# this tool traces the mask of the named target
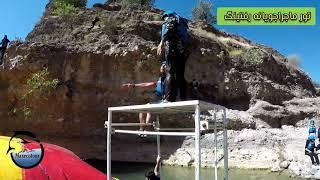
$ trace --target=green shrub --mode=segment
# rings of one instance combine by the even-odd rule
[[[47,68],[44,68],[44,69],[38,72],[33,74],[26,80],[26,85],[25,83],[23,93],[20,99],[23,103],[22,107],[20,109],[24,116],[26,118],[30,116],[32,112],[30,107],[28,107],[27,103],[30,98],[44,98],[46,99],[48,94],[58,86],[59,80],[57,79],[50,79],[49,77],[49,73]],[[15,111],[17,111],[15,107]]]
[[[108,34],[117,34],[118,30],[118,26],[121,24],[121,20],[114,19],[110,17],[103,17],[99,19],[101,19],[101,21],[102,27],[104,31]]]
[[[145,9],[149,9],[154,6],[154,4],[155,0],[122,0],[122,5],[126,7],[132,8]]]
[[[74,7],[79,8],[85,8],[87,3],[87,0],[60,0],[58,1],[62,1],[66,3],[67,4],[73,5]]]
[[[233,49],[229,51],[229,53],[230,57],[235,58],[236,57],[240,57],[243,52],[241,49]]]
[[[27,80],[26,85],[27,83],[27,88],[28,90],[27,95],[40,95],[47,94],[51,90],[56,88],[58,83],[59,83],[58,79],[49,80],[49,73],[47,68],[44,68],[44,69],[36,73],[32,74],[33,75],[29,78]]]
[[[58,16],[74,15],[78,13],[79,12],[79,8],[85,8],[86,6],[86,0],[54,0],[54,6],[53,15]]]
[[[241,60],[244,64],[244,66],[248,67],[252,66],[253,67],[258,66],[264,62],[264,58],[265,59],[267,58],[267,54],[261,49],[257,48],[252,48],[250,49],[244,49],[240,56]]]
[[[210,2],[200,1],[199,5],[192,10],[193,17],[194,21],[203,22],[209,24],[215,23],[216,22],[216,18],[213,14],[212,9],[213,11],[213,4]]]

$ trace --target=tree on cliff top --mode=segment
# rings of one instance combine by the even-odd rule
[[[194,21],[208,23],[206,24],[211,24],[216,22],[216,18],[213,14],[212,9],[213,11],[213,4],[210,2],[200,1],[200,2],[192,11]]]
[[[145,8],[149,9],[154,6],[154,4],[155,0],[123,0],[121,1],[123,5],[123,6],[131,8],[147,9]]]
[[[87,0],[54,0],[54,2],[60,2],[68,4],[73,6],[77,8],[85,8],[87,3]]]
[[[80,7],[81,8],[85,8],[87,3],[87,0],[53,0],[54,9],[53,11],[53,15],[59,16],[66,15],[72,15],[77,13]]]

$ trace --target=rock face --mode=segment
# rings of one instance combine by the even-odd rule
[[[0,117],[3,124],[0,128],[0,132],[6,134],[18,129],[27,129],[33,131],[41,136],[47,136],[50,143],[70,144],[70,149],[82,157],[104,157],[105,151],[104,122],[107,116],[107,107],[124,105],[145,103],[152,99],[152,89],[139,89],[129,90],[120,88],[123,83],[134,82],[147,82],[156,80],[159,72],[159,58],[156,54],[156,47],[159,42],[161,25],[160,18],[160,10],[154,9],[149,11],[129,10],[123,8],[118,4],[114,5],[109,3],[105,5],[96,5],[94,9],[81,10],[78,15],[57,17],[51,15],[52,6],[48,5],[46,12],[34,29],[28,36],[26,42],[14,42],[8,50],[4,64],[0,72]],[[200,25],[190,22],[190,55],[186,65],[185,77],[188,83],[189,97],[207,101],[228,107],[228,117],[232,120],[229,128],[239,130],[245,128],[280,127],[286,124],[295,125],[306,117],[310,117],[314,115],[319,104],[319,98],[312,98],[317,94],[310,79],[304,72],[289,65],[285,57],[271,48],[260,45],[241,37],[225,33],[207,25]],[[11,115],[13,110],[22,106],[23,102],[20,97],[27,78],[45,67],[49,70],[51,78],[57,78],[60,82],[54,92],[49,93],[47,98],[38,98],[32,99],[27,102],[32,111],[30,117],[26,119],[20,114]],[[185,115],[185,121],[177,121],[170,115],[162,125],[173,126],[186,126],[192,117]],[[137,116],[121,114],[115,115],[114,120],[119,122],[128,121],[137,121]],[[101,143],[91,150],[83,150],[80,145],[72,146],[75,140],[89,146]],[[195,96],[191,96],[192,82],[194,78],[199,84],[199,91]],[[269,167],[276,162],[267,157],[268,163],[258,165]],[[266,151],[276,158],[276,150],[265,147]],[[192,158],[187,157],[184,151],[178,151],[186,156],[184,164],[192,163]],[[64,137],[73,137],[72,141],[63,141]],[[91,138],[101,139],[97,141],[86,141]],[[99,22],[92,23],[98,16]],[[252,149],[251,155],[257,157]],[[57,135],[62,140],[58,142]]]

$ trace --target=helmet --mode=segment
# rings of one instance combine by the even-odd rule
[[[168,16],[173,15],[177,15],[176,12],[169,10],[167,11],[166,11],[163,13],[161,18],[164,20],[165,17]]]
[[[308,140],[315,140],[315,136],[314,135],[310,135],[308,138]]]
[[[313,123],[316,121],[312,118],[311,120],[310,118],[310,122]]]

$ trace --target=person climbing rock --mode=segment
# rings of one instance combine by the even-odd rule
[[[164,21],[162,25],[161,40],[157,50],[157,55],[162,56],[161,60],[161,64],[165,64],[168,66],[167,79],[166,90],[165,95],[165,99],[172,102],[176,100],[177,93],[177,89],[179,89],[179,95],[181,100],[186,100],[186,81],[184,76],[185,68],[186,61],[189,55],[187,48],[189,39],[188,30],[188,24],[187,20],[179,16],[173,11],[167,11],[163,13],[162,18]]]
[[[97,15],[94,20],[93,19],[91,27],[88,28],[88,31],[92,30],[100,20],[100,19]],[[100,23],[99,26],[100,28]]]
[[[8,45],[10,41],[9,40],[7,37],[7,35],[5,35],[1,42],[1,46],[0,49],[1,53],[0,58],[0,64],[2,64],[2,61],[6,51]]]
[[[315,164],[319,165],[319,160],[318,156],[314,151],[316,147],[315,144],[315,137],[314,135],[310,135],[307,140],[306,142],[305,149],[305,154],[309,156],[311,159],[312,164],[315,165]]]
[[[314,119],[310,119],[309,124],[309,135],[313,135],[316,136],[316,131],[317,129],[316,128]]]
[[[124,87],[131,88],[139,87],[142,88],[146,88],[150,87],[155,88],[154,93],[155,93],[155,97],[153,98],[152,102],[148,102],[152,104],[157,103],[166,102],[164,98],[165,87],[166,71],[166,65],[164,64],[162,64],[160,68],[160,76],[158,80],[157,81],[149,82],[134,84],[129,83],[121,85]],[[139,122],[142,124],[147,123],[147,125],[150,121],[151,117],[151,113],[147,113],[145,114],[143,113],[139,113]],[[141,131],[145,129],[144,128],[141,124],[140,129]],[[144,136],[143,136],[141,137],[146,137]]]
[[[149,171],[145,174],[146,180],[160,180],[160,170],[159,172],[161,160],[160,156],[158,156],[156,162],[156,166],[155,164],[154,170],[151,170]]]

